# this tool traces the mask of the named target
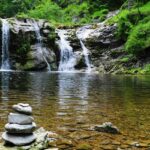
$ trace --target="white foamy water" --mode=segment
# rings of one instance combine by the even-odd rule
[[[37,43],[38,41],[37,46],[38,44],[37,49],[42,56],[44,60],[47,65],[48,72],[49,71],[51,71],[50,63],[49,65],[47,58],[46,60],[45,53],[42,51],[44,50],[43,45],[42,38],[40,33],[40,29],[36,21],[32,21],[29,23],[31,23],[35,30],[37,41]]]
[[[69,41],[67,39],[66,32],[68,31],[64,30],[57,30],[58,35],[60,38],[60,40],[58,42],[59,47],[61,52],[60,51],[61,56],[60,57],[60,61],[58,70],[61,71],[73,71],[74,69],[75,64],[76,66],[76,59],[74,54],[73,49],[70,45]]]
[[[9,24],[7,20],[5,19],[1,19],[2,23],[2,58],[1,67],[1,71],[6,71],[10,70],[9,57],[9,44],[10,30]]]

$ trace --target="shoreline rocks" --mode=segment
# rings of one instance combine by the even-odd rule
[[[36,139],[36,138],[33,132],[35,130],[36,126],[36,124],[32,121],[34,121],[33,117],[29,116],[32,114],[32,110],[31,106],[28,105],[30,104],[24,104],[20,103],[16,105],[13,105],[13,109],[18,113],[10,113],[8,116],[8,122],[5,126],[5,130],[6,130],[2,135],[3,140],[7,143],[10,143],[17,146],[23,146],[31,143],[35,141]]]

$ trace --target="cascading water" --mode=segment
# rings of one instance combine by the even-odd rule
[[[87,65],[87,70],[85,71],[90,72],[91,70],[91,65],[89,57],[89,51],[84,44],[82,40],[83,36],[84,36],[83,33],[79,33],[79,31],[77,31],[76,34],[79,40],[80,40],[81,48],[82,48],[85,61],[86,67]]]
[[[1,19],[2,23],[2,59],[1,66],[1,70],[8,71],[6,70],[10,70],[9,57],[9,38],[10,34],[9,36],[10,29],[8,21],[5,19]]]
[[[35,30],[37,40],[38,44],[37,42],[37,48],[41,54],[44,60],[47,65],[48,71],[51,71],[51,69],[50,65],[47,60],[42,50],[43,49],[43,45],[42,38],[40,33],[40,29],[36,21],[31,21],[33,22],[30,22],[34,28]]]
[[[65,35],[67,31],[65,30],[59,30],[57,31],[58,33],[59,38],[60,36],[60,40],[58,42],[59,48],[60,46],[61,56],[60,60],[59,69],[57,70],[62,71],[73,71],[74,69],[75,64],[76,66],[76,59],[74,54],[73,49],[70,45],[69,41],[66,40],[66,35]]]
[[[89,58],[89,50],[87,49],[81,39],[80,42],[80,43],[83,50],[84,60],[85,58],[85,63],[87,67],[87,71],[91,71],[91,66]]]

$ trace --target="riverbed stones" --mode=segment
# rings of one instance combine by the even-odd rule
[[[101,125],[98,125],[94,127],[94,131],[95,130],[99,132],[103,132],[115,134],[119,134],[120,133],[119,129],[110,122],[106,122]]]
[[[37,139],[33,133],[36,127],[36,124],[33,122],[34,120],[32,116],[31,117],[32,111],[31,105],[30,107],[29,104],[18,103],[20,104],[14,105],[13,104],[13,109],[17,112],[15,113],[10,113],[8,116],[8,122],[5,126],[5,130],[7,131],[2,134],[2,138],[4,139],[6,143],[10,143],[15,145],[18,146],[23,146],[31,143]]]

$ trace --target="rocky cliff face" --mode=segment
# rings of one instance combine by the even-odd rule
[[[53,70],[57,69],[57,64],[56,57],[54,49],[55,44],[55,31],[54,29],[47,21],[41,20],[36,21],[31,19],[21,19],[11,18],[6,20],[9,22],[10,27],[10,31],[9,52],[9,57],[10,61],[11,69],[16,70],[42,70],[46,69],[47,65],[45,61],[45,58],[47,61],[51,66]],[[42,42],[42,48],[38,46],[38,41],[34,26],[32,25],[36,22],[39,28],[41,36]],[[0,36],[0,40],[1,41],[2,41],[1,37],[3,36]],[[2,26],[1,22],[0,21],[0,26]],[[2,31],[0,31],[0,34],[2,34]],[[0,46],[2,46],[1,43],[2,42],[0,42]]]
[[[60,50],[57,43],[60,38],[57,33],[57,30],[52,27],[50,23],[44,20],[37,20],[37,21],[30,19],[21,19],[11,18],[7,19],[10,25],[10,40],[9,49],[10,57],[9,55],[10,61],[11,69],[16,70],[31,70],[35,71],[42,70],[47,70],[47,63],[50,64],[51,70],[58,70],[58,67],[60,59]],[[76,69],[81,69],[86,68],[83,51],[80,40],[81,40],[89,51],[89,57],[93,68],[98,71],[104,73],[120,72],[124,65],[120,60],[125,54],[123,50],[123,44],[120,40],[115,37],[115,33],[117,28],[117,24],[111,25],[107,25],[104,21],[103,23],[99,23],[92,25],[88,25],[72,29],[66,29],[67,39],[70,43],[70,45],[73,49],[77,62],[75,66]],[[39,27],[40,35],[41,36],[40,43],[41,41],[43,46],[39,45],[39,41],[38,37],[34,23]],[[0,35],[0,42],[2,39]],[[0,31],[0,34],[2,34],[2,31]],[[1,21],[0,24],[1,27]],[[1,41],[0,44],[1,47]]]
[[[76,54],[78,59],[78,63],[76,66],[77,69],[85,67],[84,61],[83,60],[84,58],[81,46],[79,39],[82,40],[85,45],[89,51],[89,54],[91,62],[94,68],[98,71],[104,73],[109,73],[121,71],[120,70],[122,63],[119,63],[119,61],[125,53],[123,50],[123,44],[121,40],[116,38],[115,36],[116,28],[117,30],[117,26],[116,24],[112,25],[106,25],[104,21],[103,23],[99,23],[94,25],[89,25],[81,27],[74,29],[67,29],[68,39]]]

